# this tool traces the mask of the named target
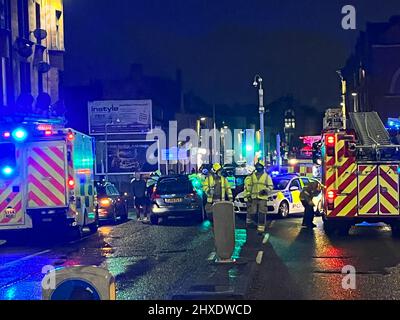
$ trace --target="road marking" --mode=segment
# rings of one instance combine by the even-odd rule
[[[216,256],[216,252],[211,252],[208,257],[207,259],[208,261],[212,261],[215,260]]]
[[[263,251],[259,251],[256,258],[256,262],[259,266],[262,262],[263,256],[264,251],[263,253]]]
[[[51,251],[52,250],[48,249],[30,255],[16,260],[11,262],[7,263],[0,267],[0,271],[1,271],[10,267],[21,262],[31,259],[37,256],[42,255]]]
[[[266,233],[264,237],[262,242],[263,244],[267,244],[267,243],[269,239],[269,235],[270,237],[269,233]]]
[[[270,228],[273,227],[274,223],[275,225],[275,220],[273,220],[270,224],[269,228],[270,226]]]

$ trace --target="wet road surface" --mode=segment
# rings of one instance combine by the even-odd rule
[[[199,223],[185,219],[171,219],[165,224],[154,226],[132,220],[115,226],[102,226],[97,234],[88,235],[78,242],[56,243],[52,240],[16,245],[0,242],[0,299],[41,299],[42,268],[48,265],[63,267],[78,265],[96,265],[107,269],[116,277],[117,299],[200,299],[204,298],[293,299],[400,299],[400,240],[391,237],[390,228],[383,226],[359,226],[352,229],[349,237],[327,237],[323,231],[321,218],[315,219],[319,227],[311,231],[301,228],[301,218],[270,220],[265,235],[257,235],[254,228],[246,230],[243,225],[243,220],[238,220],[236,233],[237,247],[234,251],[239,263],[235,265],[217,265],[209,262],[215,253],[210,222]],[[343,277],[342,270],[343,266],[353,266],[356,271],[356,290],[345,290],[342,286]]]
[[[47,265],[58,267],[64,267],[78,265],[94,265],[103,267],[109,270],[116,278],[118,299],[170,299],[173,295],[183,291],[180,287],[184,281],[189,282],[203,264],[207,264],[207,258],[213,250],[211,224],[207,222],[200,224],[184,219],[170,219],[166,224],[155,226],[138,222],[132,220],[116,226],[102,226],[97,234],[89,235],[80,241],[50,245],[55,240],[41,241],[41,245],[27,244],[23,246],[4,244],[0,245],[0,299],[40,299],[41,293],[42,268]]]
[[[336,236],[328,237],[324,234],[321,218],[317,219],[318,228],[311,231],[301,227],[301,218],[288,218],[290,219],[272,221],[267,229],[268,235],[268,241],[264,247],[263,263],[258,267],[252,282],[248,298],[255,299],[400,299],[400,240],[392,238],[390,228],[384,225],[374,226],[366,225],[353,227],[349,236],[345,237]],[[346,275],[341,273],[344,266],[352,266],[356,269],[355,289],[345,290],[342,285],[343,280]],[[350,284],[350,280],[346,276],[345,283]]]

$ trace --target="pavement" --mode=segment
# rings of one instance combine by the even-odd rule
[[[107,269],[115,276],[117,288],[117,299],[122,300],[158,299],[162,300],[221,299],[239,299],[262,300],[289,299],[321,300],[326,299],[400,299],[400,240],[392,238],[390,228],[384,225],[366,225],[354,227],[347,237],[329,237],[324,233],[321,218],[316,218],[317,228],[310,230],[301,227],[301,216],[285,219],[269,219],[265,234],[259,235],[254,228],[246,229],[242,219],[237,219],[235,256],[236,264],[216,264],[211,222],[196,223],[193,219],[171,219],[161,225],[155,226],[133,220],[115,225],[103,225],[96,234],[87,234],[82,240],[70,242],[58,242],[45,234],[40,242],[28,243],[21,241],[14,244],[0,241],[0,299],[40,299],[44,266],[65,267],[79,265],[96,265]],[[345,289],[342,284],[348,277],[343,268],[349,266],[355,270],[354,289]]]

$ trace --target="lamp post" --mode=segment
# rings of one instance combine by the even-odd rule
[[[265,142],[264,121],[265,110],[264,103],[264,94],[263,85],[262,87],[263,80],[261,76],[257,74],[254,79],[253,86],[258,89],[259,99],[259,104],[260,124],[260,132],[261,138],[260,136],[261,146],[261,153],[262,153],[261,157],[265,162]]]
[[[343,126],[343,129],[347,130],[346,129],[346,121],[347,123],[346,116],[347,109],[346,111],[346,81],[343,76],[341,70],[338,70],[337,73],[339,76],[341,80],[342,102],[341,104],[342,108]]]
[[[112,118],[111,122],[105,124],[105,179],[107,183],[108,181],[108,127],[115,124],[113,119]],[[116,123],[120,123],[121,122],[119,118],[117,118],[116,121]]]
[[[358,96],[357,92],[353,92],[352,95],[352,96],[354,100],[354,111],[355,113],[358,112]]]

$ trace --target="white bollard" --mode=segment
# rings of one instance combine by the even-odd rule
[[[235,262],[232,258],[235,246],[235,217],[233,203],[225,201],[217,202],[212,206],[213,215],[214,238],[217,260],[218,263],[231,263]]]
[[[116,300],[116,290],[114,277],[105,269],[93,266],[76,266],[66,268],[54,269],[47,273],[42,282],[42,300]],[[54,284],[49,286],[45,284]]]

